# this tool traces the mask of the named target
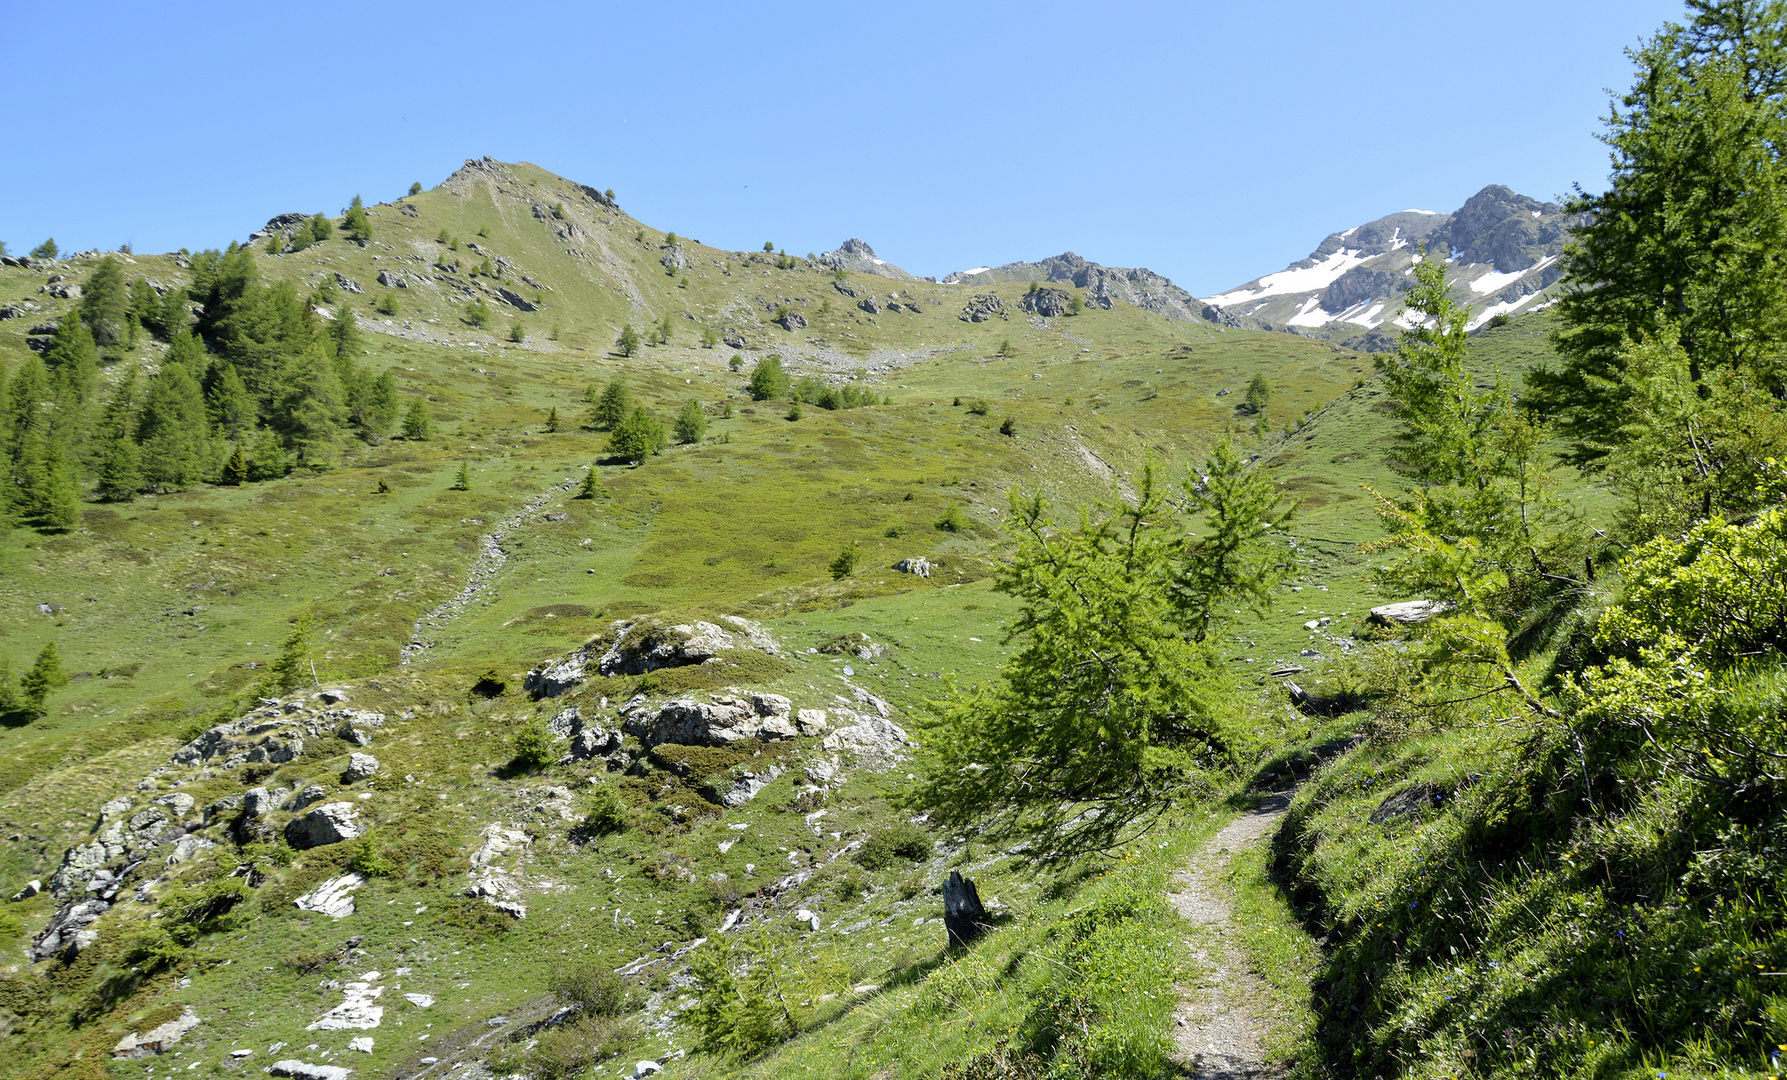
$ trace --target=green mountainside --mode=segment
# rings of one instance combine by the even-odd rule
[[[1205,314],[1165,279],[1064,257],[925,280],[886,265],[859,239],[819,256],[720,249],[631,219],[612,192],[488,157],[391,202],[282,214],[225,251],[8,256],[0,268],[0,466],[0,1080],[266,1073],[300,1080],[627,1077],[1677,1077],[1778,1076],[1787,1044],[1787,864],[1783,855],[1787,531],[1781,511],[1787,266],[1778,201],[1680,198],[1643,185],[1682,175],[1778,194],[1784,172],[1659,137],[1673,169],[1623,171],[1613,192],[1556,208],[1492,187],[1445,227],[1514,219],[1501,260],[1413,261],[1395,230],[1377,238],[1406,334],[1345,344]],[[1641,54],[1714,104],[1632,115],[1630,138],[1714,115],[1713,143],[1780,146],[1780,85],[1738,92],[1733,56],[1778,79],[1755,25],[1717,10]],[[1312,259],[1334,273],[1295,305],[1339,313],[1376,304],[1381,284],[1340,233]],[[1597,277],[1553,268],[1566,214]],[[1496,318],[1468,303],[1484,279],[1509,291]],[[1699,233],[1659,246],[1652,220]]]

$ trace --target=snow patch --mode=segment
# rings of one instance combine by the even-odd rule
[[[1491,270],[1475,280],[1469,283],[1471,291],[1478,295],[1485,295],[1499,291],[1509,285],[1531,274],[1540,272],[1558,260],[1556,255],[1545,258],[1525,270],[1508,273]]]
[[[1540,294],[1532,292],[1513,301],[1492,305],[1484,309],[1467,324],[1467,331],[1474,331],[1496,316],[1502,314],[1510,313],[1537,299]]]
[[[1325,288],[1349,270],[1371,257],[1356,249],[1341,249],[1310,266],[1292,268],[1260,278],[1251,285],[1209,298],[1205,301],[1220,307],[1268,296],[1310,292]]]
[[[1310,297],[1303,303],[1298,311],[1287,320],[1287,325],[1296,326],[1317,327],[1326,325],[1333,317],[1320,307],[1320,295]]]

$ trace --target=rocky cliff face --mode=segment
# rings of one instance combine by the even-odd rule
[[[1203,303],[1165,277],[1144,268],[1111,268],[1086,260],[1071,251],[1035,262],[1018,262],[957,272],[943,278],[944,283],[977,285],[1029,281],[1069,284],[1085,291],[1084,302],[1108,310],[1118,301],[1175,319],[1190,321],[1202,318]]]
[[[1561,274],[1559,260],[1572,223],[1562,206],[1521,195],[1504,186],[1491,184],[1450,214],[1419,210],[1402,211],[1327,237],[1308,258],[1209,299],[1205,316],[1228,325],[1284,330],[1333,339],[1374,352],[1391,346],[1397,328],[1407,325],[1402,296],[1413,282],[1412,269],[1424,249],[1449,261],[1448,279],[1457,298],[1471,310],[1473,329],[1497,315],[1536,310],[1547,305]]]
[[[817,261],[826,266],[892,278],[897,280],[914,281],[921,279],[892,264],[878,258],[870,245],[860,239],[852,238],[843,242],[838,249],[826,252],[817,257]]]

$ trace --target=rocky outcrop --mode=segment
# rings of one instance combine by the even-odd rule
[[[808,320],[800,313],[790,310],[782,311],[780,318],[776,320],[784,329],[791,332],[803,329],[808,326]]]
[[[379,272],[377,279],[378,284],[387,288],[409,288],[409,282],[405,275],[398,272],[386,269]]]
[[[371,778],[379,771],[380,763],[373,755],[356,752],[350,755],[349,763],[342,775],[342,783],[352,784]]]
[[[291,1080],[347,1080],[353,1070],[345,1067],[320,1064],[313,1064],[294,1059],[284,1059],[276,1062],[267,1068],[267,1073],[275,1077],[291,1078]]]
[[[346,292],[357,294],[364,294],[364,288],[357,282],[337,272],[334,276],[337,287]]]
[[[860,239],[852,238],[842,243],[839,248],[819,255],[816,261],[829,268],[866,273],[898,280],[915,281],[920,279],[898,267],[878,258],[870,245]]]
[[[349,873],[324,882],[311,891],[296,898],[295,906],[302,910],[316,912],[337,919],[346,917],[355,913],[356,907],[352,893],[366,884],[367,879],[358,873]]]
[[[1072,298],[1070,294],[1062,290],[1047,288],[1038,288],[1027,293],[1021,302],[1022,309],[1037,315],[1050,318],[1063,316],[1069,313]]]
[[[702,784],[701,793],[712,801],[727,808],[740,806],[753,799],[758,793],[784,773],[779,766],[771,765],[754,770],[742,769],[736,773],[722,773],[709,778]]]
[[[623,708],[624,729],[649,746],[665,743],[684,745],[725,746],[749,739],[770,740],[794,738],[800,733],[792,717],[792,705],[789,699],[776,694],[754,693],[747,696],[716,694],[704,702],[689,698],[675,699],[653,707],[640,702]]]
[[[287,823],[284,832],[287,842],[295,849],[304,850],[356,838],[363,834],[364,828],[357,822],[355,805],[346,801],[321,805]]]
[[[1384,605],[1370,609],[1367,622],[1382,626],[1414,625],[1449,610],[1454,606],[1451,602],[1420,599]]]
[[[33,962],[46,959],[66,949],[80,952],[97,941],[98,933],[89,927],[113,906],[103,898],[76,903],[58,912],[46,927],[34,940],[29,952]]]
[[[188,1006],[184,1006],[180,1016],[140,1034],[126,1034],[113,1048],[112,1057],[116,1059],[135,1059],[163,1053],[201,1023],[200,1017]]]
[[[905,558],[893,564],[893,569],[899,572],[911,574],[925,578],[930,578],[934,565],[925,558],[921,556],[913,558]]]
[[[857,301],[856,307],[867,314],[872,315],[879,315],[882,309],[873,296],[865,296]]]
[[[975,296],[965,305],[959,318],[963,321],[978,323],[987,321],[994,317],[1005,319],[1009,318],[1002,300],[996,294],[981,294]]]
[[[539,306],[513,291],[503,287],[498,287],[493,290],[497,297],[514,308],[524,312],[536,312],[540,310]]]
[[[779,656],[780,650],[772,637],[759,624],[734,616],[720,616],[725,626],[700,620],[668,624],[653,620],[618,621],[611,627],[617,632],[613,643],[597,657],[600,639],[593,640],[573,653],[529,672],[523,685],[534,696],[555,697],[583,681],[592,663],[602,675],[639,674],[662,668],[705,663],[731,651],[756,650]]]
[[[610,754],[620,746],[621,736],[619,730],[608,730],[592,721],[586,721],[578,707],[573,706],[558,713],[549,723],[548,727],[554,738],[568,742],[568,749],[561,761],[590,759]]]
[[[1085,301],[1094,306],[1107,309],[1119,301],[1175,320],[1196,321],[1202,318],[1203,303],[1165,277],[1144,268],[1112,268],[1088,261],[1071,251],[1035,262],[1020,262],[949,275],[943,279],[945,283],[975,284],[979,285],[1013,282],[1034,282],[1068,284],[1085,291]]]

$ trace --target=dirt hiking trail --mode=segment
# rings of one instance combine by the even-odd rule
[[[1273,830],[1290,804],[1290,791],[1269,794],[1258,807],[1238,817],[1208,841],[1176,879],[1179,890],[1167,898],[1194,929],[1189,945],[1201,971],[1196,985],[1185,988],[1174,1022],[1175,1057],[1193,1080],[1265,1080],[1278,1074],[1264,1063],[1263,1036],[1270,1026],[1263,1005],[1272,992],[1255,973],[1232,939],[1233,908],[1225,889],[1218,884],[1228,868],[1232,852],[1257,844]]]

